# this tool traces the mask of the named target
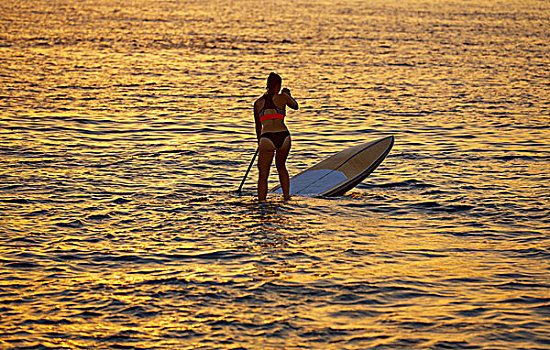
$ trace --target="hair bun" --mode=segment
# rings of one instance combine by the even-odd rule
[[[267,82],[267,89],[273,89],[282,84],[282,79],[277,73],[271,72],[268,77]]]

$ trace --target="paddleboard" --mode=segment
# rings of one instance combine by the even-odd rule
[[[304,171],[292,177],[290,181],[290,193],[293,195],[308,196],[339,196],[356,186],[376,169],[389,153],[394,143],[394,136],[388,136],[388,137],[354,146],[339,152],[333,155]],[[279,185],[271,190],[275,193],[283,193]]]

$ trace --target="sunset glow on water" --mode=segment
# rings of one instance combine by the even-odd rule
[[[550,76],[550,1],[324,0],[87,1],[3,0],[0,9],[0,348],[38,349],[547,349],[550,345]],[[394,134],[395,144],[388,157],[372,175],[344,196],[332,198],[293,197],[289,202],[271,194],[267,204],[257,204],[254,167],[240,196],[236,191],[256,148],[252,104],[265,90],[265,80],[271,70],[279,73],[300,104],[300,111],[289,111],[286,121],[294,143],[287,163],[291,176],[348,147]],[[270,188],[278,183],[275,168],[271,169]]]

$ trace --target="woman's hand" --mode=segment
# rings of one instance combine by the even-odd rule
[[[287,88],[283,88],[282,90],[282,94],[286,95],[287,97],[286,105],[295,110],[297,110],[299,107],[297,101],[293,98],[289,89]]]

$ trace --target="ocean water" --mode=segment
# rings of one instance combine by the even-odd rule
[[[132,0],[2,0],[0,12],[0,348],[43,349],[549,349],[550,342],[550,1],[327,0]],[[302,106],[286,118],[294,140],[288,166],[292,175],[347,147],[394,134],[393,152],[369,178],[342,197],[331,198],[296,197],[286,202],[274,194],[262,206],[255,201],[256,168],[251,171],[241,195],[235,193],[256,148],[251,104],[264,90],[266,76],[275,70]],[[273,168],[270,185],[278,182]]]

